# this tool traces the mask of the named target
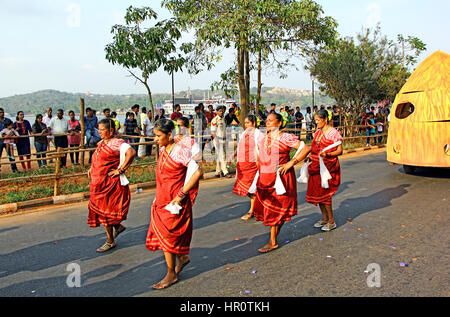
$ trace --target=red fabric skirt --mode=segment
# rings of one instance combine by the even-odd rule
[[[87,223],[91,227],[108,226],[117,225],[127,219],[131,198],[129,186],[122,186],[119,177],[108,177],[108,172],[118,168],[120,157],[115,153],[106,145],[102,144],[93,155],[92,160],[92,172],[90,186],[90,198],[88,207],[89,211]]]
[[[192,208],[198,193],[198,184],[190,191],[188,195],[182,202],[180,213],[177,215],[173,215],[165,208],[176,196],[178,192],[184,185],[187,169],[185,166],[177,163],[164,151],[162,151],[155,170],[157,186],[156,191],[156,198],[151,208],[151,221],[147,235],[146,242],[147,250],[154,251],[160,250],[177,255],[186,255],[190,253],[190,247],[193,231]]]
[[[276,178],[276,174],[260,174],[258,182],[255,202],[254,207],[254,215],[256,220],[262,222],[266,226],[274,226],[283,224],[285,222],[290,221],[292,217],[298,214],[297,205],[298,202],[297,197],[296,174],[293,168],[286,175],[279,175],[287,192],[283,195],[277,195],[274,185]]]
[[[277,169],[282,165],[286,163],[290,160],[289,154],[290,148],[276,141],[271,150],[266,147],[265,142],[260,142],[259,169],[259,178],[257,184],[257,189],[254,207],[254,216],[257,221],[262,221],[265,226],[275,226],[283,224],[285,222],[290,221],[293,216],[297,215],[297,182],[294,168],[292,168],[284,175],[279,175],[286,190],[286,193],[278,196],[274,187],[277,175]]]
[[[253,182],[255,177],[258,170],[256,163],[237,162],[236,168],[237,178],[233,189],[233,193],[237,194],[237,195],[245,197],[249,194],[248,192]]]
[[[327,142],[318,147],[317,142],[313,141],[311,148],[311,163],[308,167],[309,178],[307,187],[306,202],[316,205],[320,204],[327,205],[332,205],[332,198],[340,186],[341,178],[341,171],[338,158],[323,158],[324,163],[333,179],[328,181],[329,186],[328,190],[322,187],[321,182],[319,158],[319,154],[322,149],[334,143],[323,139],[322,142]]]

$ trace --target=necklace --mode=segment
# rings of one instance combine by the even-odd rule
[[[99,155],[101,150],[103,149],[103,147],[107,146],[112,139],[111,137],[110,139],[106,139],[102,140],[102,143],[101,141],[100,146],[98,146],[96,151],[97,159]]]
[[[166,145],[166,148],[164,150],[164,154],[166,154],[162,157],[162,161],[159,167],[160,172],[162,173],[163,168],[171,153],[174,147],[175,143],[171,143],[171,146],[169,150],[168,150]]]

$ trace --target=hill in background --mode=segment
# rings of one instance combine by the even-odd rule
[[[132,105],[136,104],[149,107],[148,96],[144,94],[116,95],[109,95],[85,93],[70,93],[53,90],[43,90],[37,92],[3,98],[0,98],[0,107],[4,108],[5,112],[11,115],[16,113],[20,110],[24,111],[26,115],[34,115],[40,113],[44,113],[46,108],[50,105],[55,110],[61,108],[67,111],[73,110],[78,114],[80,107],[80,98],[84,98],[86,107],[90,107],[99,111],[107,107],[115,111],[125,110],[130,109]],[[270,103],[283,104],[291,106],[300,106],[303,111],[312,104],[312,97],[310,91],[295,90],[282,88],[264,87],[262,91],[262,98],[261,103],[268,107]],[[224,92],[218,91],[212,92],[208,90],[192,90],[188,92],[184,91],[176,93],[176,97],[185,97],[189,92],[195,100],[202,99],[209,94],[210,97],[219,95],[224,96]],[[316,92],[315,99],[315,105],[332,105],[335,100]],[[167,100],[171,100],[171,94],[153,94],[153,104],[163,103]],[[256,96],[256,88],[252,88],[251,94]],[[238,103],[239,101],[238,95],[233,98]]]

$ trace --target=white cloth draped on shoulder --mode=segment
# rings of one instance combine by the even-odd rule
[[[120,147],[120,161],[119,166],[122,166],[125,161],[126,156],[126,152],[132,147],[127,143],[122,143]],[[126,175],[122,174],[120,176],[120,181],[122,186],[126,186],[130,183],[129,182],[127,178]]]
[[[322,157],[319,155],[320,172],[321,178],[322,188],[329,188],[328,180],[332,179],[331,175],[325,165]],[[334,148],[342,144],[342,141],[338,141],[322,150],[321,153],[325,153],[325,152]]]
[[[277,195],[284,195],[286,192],[286,190],[283,184],[279,173],[279,168],[277,171],[277,176],[276,181],[274,187],[276,191]],[[294,157],[298,155],[303,149],[305,146],[305,144],[302,140],[301,143],[294,156]]]
[[[332,179],[331,175],[325,165],[322,157],[319,155],[320,174],[321,176],[321,186],[326,189],[329,188],[328,180]],[[301,169],[300,172],[300,176],[296,179],[300,183],[308,183],[309,176],[308,173],[308,163],[305,163]],[[323,153],[342,144],[342,141],[338,141],[322,150],[321,153]]]
[[[195,160],[191,159],[188,165],[187,174],[186,172],[186,177],[184,185],[186,185],[192,177],[195,172],[199,169],[199,166]],[[178,215],[180,211],[182,208],[180,205],[176,204],[170,204],[165,207],[166,210],[170,211],[171,214]]]
[[[331,175],[325,165],[322,157],[320,155],[319,158],[320,172],[321,178],[321,182],[322,188],[329,188],[328,180],[332,179]],[[300,183],[308,183],[309,176],[308,173],[308,163],[305,163],[301,169],[300,172],[300,176],[296,179]],[[321,153],[323,153],[342,144],[342,141],[338,141],[322,150]]]

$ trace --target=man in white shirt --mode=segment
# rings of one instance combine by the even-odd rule
[[[54,135],[54,140],[56,149],[60,148],[67,149],[68,147],[68,141],[67,134],[71,131],[69,123],[67,119],[63,117],[64,113],[63,109],[57,109],[57,117],[53,117],[50,121],[49,127],[50,133]],[[60,167],[66,167],[66,161],[67,153],[60,159]]]
[[[145,142],[150,142],[154,140],[155,139],[150,139],[146,137],[154,137],[154,122],[152,122],[152,113],[151,109],[147,111],[147,116],[143,122],[143,131],[145,139]],[[152,152],[153,145],[145,145],[146,155],[147,156],[151,156]]]
[[[226,156],[225,152],[226,150],[226,124],[224,114],[225,110],[225,106],[219,106],[217,109],[217,115],[211,122],[211,133],[216,151],[216,177],[220,177],[222,171],[224,177],[232,178],[227,169]]]
[[[52,109],[51,107],[47,107],[46,112],[43,116],[42,121],[47,127],[49,127],[51,119],[53,118],[52,113]],[[47,138],[47,151],[50,151],[50,146],[52,142],[54,145],[54,138],[52,135],[48,135]],[[53,163],[53,160],[49,160],[49,163]]]
[[[306,138],[307,140],[311,140],[313,139],[312,132],[313,127],[312,120],[311,107],[307,107],[306,109],[307,111],[305,115],[306,126],[307,132]]]

